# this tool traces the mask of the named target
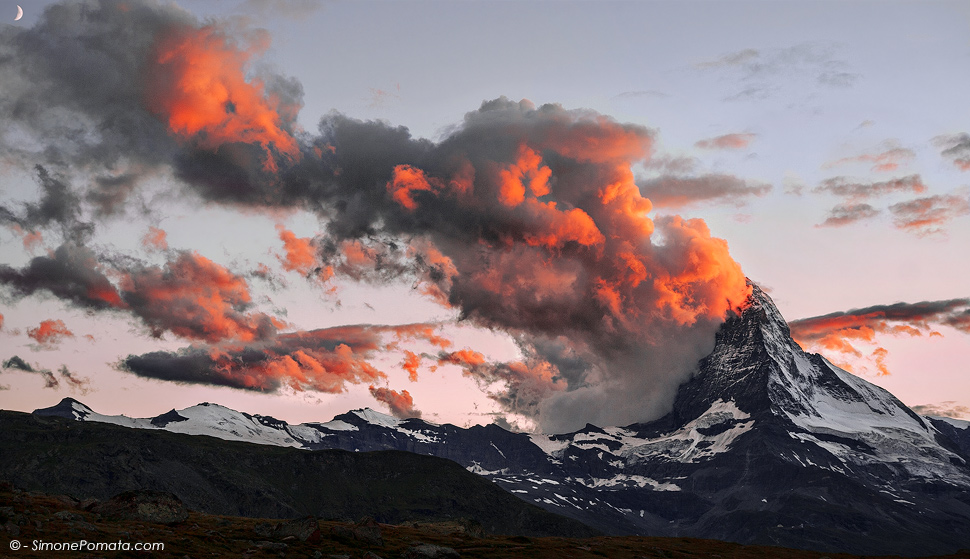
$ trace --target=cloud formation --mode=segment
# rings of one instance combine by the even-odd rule
[[[921,415],[928,416],[943,417],[947,417],[959,419],[965,419],[970,418],[970,406],[960,405],[954,401],[943,401],[943,402],[910,406],[912,410]]]
[[[644,196],[650,200],[656,208],[677,208],[700,202],[730,203],[740,206],[750,197],[761,197],[773,190],[770,184],[746,181],[731,175],[711,174],[695,177],[664,176],[654,179],[640,180],[638,184]]]
[[[74,334],[68,329],[63,321],[58,319],[42,320],[37,328],[27,328],[27,336],[35,340],[43,349],[50,349],[54,347],[61,341],[66,338],[73,338]]]
[[[694,146],[703,149],[735,150],[747,148],[757,135],[750,133],[732,133],[698,141]]]
[[[970,171],[970,134],[964,132],[957,134],[939,136],[933,139],[934,144],[942,149],[941,156],[949,160],[959,169],[963,171]]]
[[[5,264],[0,264],[0,284],[7,286],[15,296],[23,297],[39,293],[48,293],[77,307],[92,310],[101,310],[125,307],[118,290],[105,274],[105,269],[94,252],[86,247],[67,243],[61,245],[49,255],[36,257],[20,270]]]
[[[893,217],[893,222],[896,227],[902,230],[912,232],[919,236],[923,236],[941,232],[943,225],[957,217],[970,214],[970,199],[964,194],[951,194],[949,195],[933,195],[891,205],[889,209]]]
[[[149,250],[163,251],[168,250],[167,233],[163,230],[154,226],[150,226],[147,233],[142,237],[142,245]]]
[[[837,227],[846,225],[871,218],[879,215],[880,211],[869,204],[864,203],[847,205],[843,204],[837,205],[831,209],[825,221],[816,227]]]
[[[523,362],[465,368],[471,376],[501,385],[492,396],[508,411],[526,416],[547,431],[568,430],[588,423],[613,424],[649,420],[667,411],[675,391],[714,344],[714,333],[729,311],[744,303],[750,289],[738,264],[702,220],[672,215],[651,218],[651,196],[673,208],[686,191],[691,199],[737,199],[766,192],[768,187],[715,176],[637,186],[632,169],[652,157],[654,131],[591,112],[500,98],[484,102],[439,142],[413,138],[406,128],[328,113],[313,134],[296,129],[296,115],[302,105],[302,86],[293,80],[254,68],[252,62],[269,44],[266,33],[218,21],[202,22],[166,3],[99,1],[50,5],[34,27],[5,31],[0,66],[0,110],[11,116],[0,123],[0,157],[38,160],[59,174],[93,176],[75,196],[82,203],[120,211],[147,175],[163,173],[176,177],[187,196],[224,207],[267,212],[308,211],[327,225],[317,236],[302,239],[280,226],[283,268],[326,281],[332,276],[368,282],[406,281],[471,324],[507,333],[520,343]],[[123,359],[125,369],[144,377],[265,391],[294,390],[341,391],[346,383],[379,386],[387,379],[366,360],[390,347],[376,339],[390,327],[363,326],[287,333],[282,322],[255,309],[245,278],[193,251],[167,251],[161,266],[88,248],[85,236],[72,232],[52,254],[35,258],[21,269],[0,265],[0,283],[17,298],[46,293],[87,310],[125,313],[138,319],[156,337],[168,332],[194,343],[180,352],[155,352]],[[8,221],[25,220],[28,213],[7,209]],[[103,220],[107,214],[89,206],[84,214]],[[83,222],[62,213],[54,220]]]
[[[60,380],[50,370],[30,365],[24,360],[18,356],[14,355],[3,362],[1,366],[5,369],[13,369],[21,371],[40,375],[44,381],[45,388],[58,390],[61,385]],[[66,366],[62,365],[59,371],[60,378],[65,381],[72,392],[76,392],[83,395],[88,394],[91,390],[91,381],[89,378],[81,377],[70,371]]]
[[[867,182],[856,181],[842,176],[830,178],[822,181],[820,185],[812,190],[816,193],[826,193],[845,198],[848,202],[856,202],[890,194],[903,192],[919,194],[925,192],[927,188],[919,175],[915,174],[885,181]]]
[[[434,333],[434,325],[412,324],[397,326],[358,325],[280,334],[272,338],[248,343],[229,343],[194,345],[176,352],[158,351],[140,355],[129,355],[118,364],[120,368],[142,377],[188,384],[205,384],[273,393],[285,388],[297,391],[313,391],[327,393],[344,392],[347,384],[369,384],[387,380],[387,375],[369,362],[379,354],[394,349],[401,340],[422,340],[441,346],[451,343]]]
[[[898,170],[899,166],[915,159],[915,153],[910,149],[899,146],[893,143],[886,144],[883,150],[875,153],[864,153],[860,155],[842,158],[827,163],[823,165],[823,169],[854,163],[861,163],[872,164],[871,170],[875,172],[885,172]]]
[[[970,298],[935,301],[927,301],[916,303],[897,303],[889,305],[879,305],[791,321],[789,325],[792,336],[803,348],[839,354],[841,359],[865,357],[858,346],[858,342],[876,343],[877,335],[938,336],[943,334],[933,329],[934,325],[945,325],[970,334]],[[889,374],[885,361],[888,352],[883,348],[876,348],[869,356],[880,374]],[[851,364],[841,361],[839,365],[851,371]]]
[[[412,418],[420,418],[422,414],[420,410],[415,409],[413,399],[407,389],[400,392],[384,387],[376,387],[372,385],[368,387],[371,395],[378,401],[387,405],[392,415],[401,419]]]
[[[802,43],[785,48],[767,49],[757,49],[749,48],[723,55],[715,59],[700,62],[693,65],[696,70],[736,76],[740,90],[725,100],[755,100],[768,98],[782,89],[783,85],[794,83],[793,77],[815,78],[808,85],[818,84],[825,87],[844,88],[853,86],[861,77],[848,63],[837,58],[837,45],[818,43]]]

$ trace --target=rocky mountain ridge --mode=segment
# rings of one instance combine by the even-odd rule
[[[102,416],[71,399],[36,413],[314,450],[336,448],[354,451],[394,449],[449,458],[525,500],[612,534],[674,535],[867,554],[884,553],[922,555],[970,547],[970,422],[919,416],[883,389],[839,369],[820,356],[806,353],[791,339],[786,323],[768,296],[755,286],[743,311],[720,327],[713,352],[700,362],[695,376],[680,388],[671,413],[653,422],[623,426],[588,426],[574,433],[551,435],[512,433],[494,425],[465,429],[413,419],[400,420],[368,409],[351,411],[325,423],[288,424],[269,417],[245,414],[209,403],[147,419]]]

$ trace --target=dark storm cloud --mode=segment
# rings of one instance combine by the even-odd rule
[[[6,264],[0,264],[0,285],[5,285],[15,296],[22,297],[39,292],[47,292],[78,307],[97,310],[123,307],[119,292],[106,276],[96,254],[86,247],[70,244],[62,244],[51,255],[35,257],[24,268],[16,269]]]
[[[130,258],[112,258],[82,246],[63,244],[49,256],[34,257],[24,268],[18,269],[0,263],[0,285],[5,286],[10,294],[18,298],[38,294],[50,294],[77,307],[92,310],[114,310],[128,313],[142,322],[156,338],[170,331],[179,337],[212,342],[227,339],[246,341],[272,337],[282,324],[268,315],[250,310],[252,302],[248,284],[243,277],[200,255],[187,251],[173,251],[163,266],[152,266]],[[107,277],[109,273],[121,279],[117,286]]]

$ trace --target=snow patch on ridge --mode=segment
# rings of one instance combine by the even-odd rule
[[[664,436],[647,440],[633,439],[643,444],[636,444],[630,449],[621,449],[620,454],[628,457],[628,462],[639,462],[660,457],[679,462],[694,462],[712,457],[728,450],[733,442],[744,433],[750,431],[754,425],[754,420],[741,422],[751,416],[738,408],[734,401],[724,401],[718,398],[706,412],[677,431]],[[699,431],[728,423],[733,422],[732,426],[716,434],[707,435]]]
[[[395,429],[400,425],[402,421],[389,415],[384,414],[368,408],[358,409],[351,412],[369,423]]]
[[[656,491],[682,491],[678,485],[671,483],[662,483],[648,477],[637,475],[618,474],[610,478],[604,479],[599,478],[581,479],[575,480],[588,488],[615,487],[620,486],[624,487],[635,486],[642,488],[648,485]]]
[[[561,456],[564,449],[570,445],[570,440],[559,440],[550,435],[536,434],[532,434],[530,437],[531,441],[545,453],[550,456],[557,458]]]

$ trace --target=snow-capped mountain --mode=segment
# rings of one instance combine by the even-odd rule
[[[697,374],[680,388],[672,412],[655,422],[618,427],[588,426],[574,433],[559,435],[512,433],[494,425],[466,429],[414,419],[400,420],[368,409],[351,411],[325,423],[288,424],[269,417],[245,414],[212,404],[204,404],[147,419],[100,415],[72,399],[36,413],[267,444],[314,449],[335,448],[362,451],[396,449],[450,458],[525,500],[610,533],[689,536],[846,552],[920,555],[951,552],[970,546],[970,422],[919,416],[886,391],[836,367],[819,355],[807,354],[791,339],[786,323],[765,293],[756,286],[741,315],[730,319],[719,330],[714,351],[700,362]]]

